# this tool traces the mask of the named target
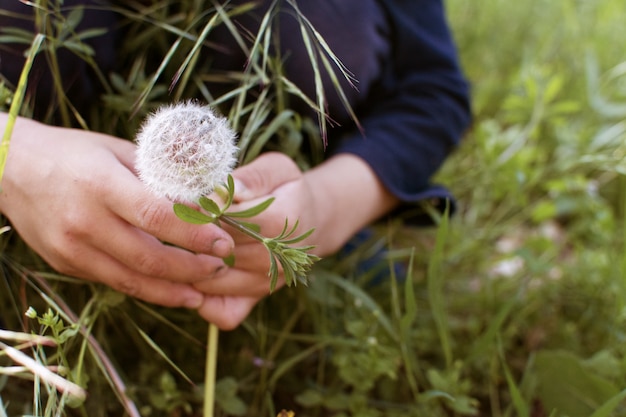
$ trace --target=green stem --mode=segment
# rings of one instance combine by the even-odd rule
[[[35,57],[45,37],[43,34],[37,34],[32,42],[30,50],[23,68],[20,77],[9,111],[8,117],[0,146],[0,184],[3,175],[8,153],[10,141],[17,117],[21,107],[25,93],[29,74]]]
[[[214,412],[215,394],[218,342],[219,330],[215,324],[209,323],[206,358],[205,375],[205,387],[204,406],[203,417],[214,417]]]
[[[260,242],[265,244],[267,240],[264,236],[247,227],[236,220],[226,215],[220,215],[219,220],[225,223],[239,231]]]

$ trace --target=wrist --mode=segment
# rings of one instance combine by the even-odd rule
[[[356,233],[361,229],[379,218],[397,206],[398,200],[386,189],[368,164],[360,158],[351,154],[340,154],[330,158],[322,164],[305,173],[305,178],[308,182],[314,196],[315,205],[314,209],[317,214],[316,237],[318,248],[317,253],[322,256],[328,255],[336,252]]]

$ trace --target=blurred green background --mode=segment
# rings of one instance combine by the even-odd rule
[[[282,409],[294,410],[297,417],[459,416],[580,417],[626,416],[626,209],[626,25],[626,3],[620,0],[528,0],[523,2],[446,0],[447,10],[466,74],[471,79],[475,121],[462,143],[436,177],[458,197],[458,211],[452,219],[434,215],[438,227],[413,229],[399,221],[376,225],[375,233],[346,258],[326,259],[315,268],[311,286],[280,290],[262,303],[239,330],[221,334],[217,415],[274,416]],[[12,361],[0,355],[0,415],[36,415],[119,416],[131,400],[143,416],[200,416],[206,324],[189,312],[155,308],[123,297],[108,290],[55,275],[37,261],[10,232],[0,235],[4,278],[0,287],[0,315],[6,328],[51,334],[61,342],[59,349],[41,348],[32,352],[41,363],[60,364],[72,369],[67,378],[84,383],[90,394],[86,402],[73,409],[54,390],[26,377],[5,376]],[[105,107],[86,124],[102,128],[105,115],[111,116],[117,131],[132,132],[136,127],[127,117],[136,98],[147,91],[147,102],[162,100],[169,84],[166,75],[152,84],[138,62],[131,72],[113,76]],[[140,6],[128,3],[128,18],[143,32],[162,42],[164,55],[168,50],[165,23],[184,27],[184,20],[152,10],[154,22],[139,17]],[[103,349],[96,350],[70,323],[75,321],[87,327]],[[364,271],[357,266],[385,247],[387,252]],[[112,388],[112,374],[124,379],[128,391]],[[40,321],[23,317],[28,305],[36,307]],[[182,11],[201,7],[200,1],[180,1]],[[372,276],[383,274],[383,282],[372,286]],[[136,41],[127,55],[141,55]],[[49,289],[38,277],[49,277]],[[288,149],[290,141],[277,143]]]

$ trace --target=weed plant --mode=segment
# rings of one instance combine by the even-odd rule
[[[436,177],[450,187],[458,199],[455,216],[432,212],[434,228],[414,228],[397,219],[383,222],[350,253],[322,260],[311,272],[311,286],[283,289],[264,300],[238,330],[222,334],[219,349],[217,407],[222,416],[276,416],[282,409],[294,410],[297,416],[373,417],[438,416],[600,417],[626,416],[626,192],[626,58],[623,45],[626,4],[619,0],[562,2],[535,0],[520,2],[447,0],[446,5],[466,73],[472,82],[475,122],[463,142]],[[131,299],[100,286],[51,272],[9,229],[1,228],[0,327],[22,335],[22,339],[0,337],[0,416],[197,416],[201,413],[206,324],[189,311],[160,308]],[[293,156],[305,168],[316,161],[303,157],[302,146],[320,149],[322,124],[292,113],[288,96],[298,94],[281,75],[277,59],[265,55],[265,35],[261,36],[250,71],[221,75],[236,86],[229,95],[214,98],[202,85],[211,75],[197,53],[215,10],[199,1],[161,2],[149,6],[129,1],[118,7],[130,35],[121,54],[128,64],[126,73],[99,74],[106,93],[92,111],[78,110],[62,99],[55,103],[62,122],[132,138],[142,115],[162,102],[195,96],[220,105],[241,133],[247,161],[263,149],[279,149]],[[55,13],[55,1],[39,2],[53,19],[65,19],[62,25],[39,26],[48,37],[46,53],[54,57],[55,48],[69,48],[91,64],[90,52],[81,41],[90,35],[70,30],[80,18],[79,8],[66,19]],[[64,395],[31,369],[17,367],[8,347],[15,347],[88,392],[86,399]],[[0,27],[0,42],[20,40],[30,45],[35,35]],[[8,105],[14,85],[0,85],[0,105]],[[244,10],[230,10],[217,14],[223,20]],[[34,338],[30,334],[46,335],[47,345]],[[273,88],[259,90],[269,80]]]

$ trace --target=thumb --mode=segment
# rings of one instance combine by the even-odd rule
[[[261,155],[248,164],[236,169],[232,174],[235,182],[235,193],[234,198],[235,202],[240,202],[255,199],[270,194],[277,188],[286,183],[299,179],[302,175],[302,173],[296,164],[291,158],[284,154],[276,152],[269,152]]]

